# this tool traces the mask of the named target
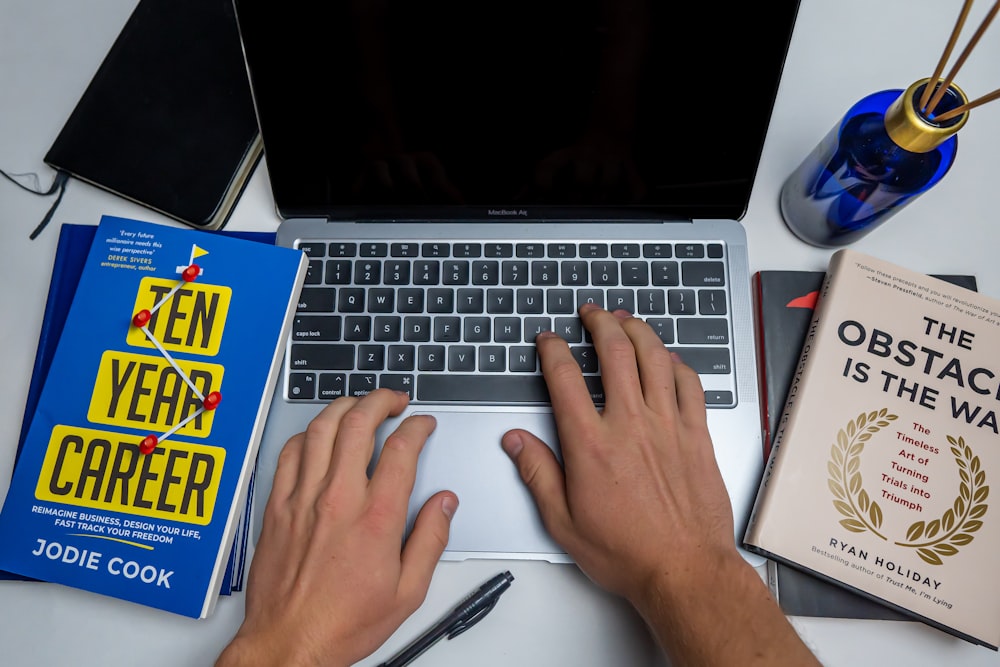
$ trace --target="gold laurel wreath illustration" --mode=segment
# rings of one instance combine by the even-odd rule
[[[951,556],[958,553],[958,547],[969,544],[983,524],[981,520],[989,508],[985,501],[989,493],[985,471],[981,469],[981,462],[962,437],[946,436],[955,459],[960,477],[959,494],[950,508],[940,518],[927,523],[920,521],[913,523],[907,530],[906,541],[899,541],[894,544],[916,549],[921,559],[930,564],[942,565],[942,556]],[[938,537],[939,530],[944,532]],[[917,541],[926,538],[922,543]]]
[[[989,493],[985,472],[979,459],[961,437],[946,436],[960,475],[959,495],[942,517],[929,522],[917,521],[907,529],[905,541],[897,541],[893,544],[915,549],[921,559],[932,565],[943,565],[942,557],[958,554],[958,547],[969,544],[983,523],[981,519],[986,514],[988,506],[985,501]],[[884,409],[861,414],[838,431],[836,443],[831,447],[831,457],[827,464],[830,475],[828,485],[834,496],[834,506],[845,518],[839,522],[846,529],[854,533],[870,532],[884,540],[889,541],[882,533],[883,513],[878,503],[872,499],[864,488],[860,471],[861,455],[868,440],[876,433],[898,418]]]
[[[868,440],[877,432],[898,418],[896,414],[889,414],[885,407],[880,410],[861,414],[837,432],[837,440],[831,448],[831,458],[827,465],[829,473],[828,486],[835,496],[834,505],[839,512],[846,517],[839,522],[845,529],[857,533],[869,531],[882,539],[888,540],[880,531],[884,514],[878,503],[872,499],[864,488],[860,471],[861,455]]]

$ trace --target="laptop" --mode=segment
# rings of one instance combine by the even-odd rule
[[[444,558],[571,560],[545,531],[531,497],[500,446],[501,435],[512,427],[526,428],[561,451],[532,341],[539,330],[553,329],[570,342],[598,408],[604,399],[599,363],[575,310],[584,300],[627,309],[644,318],[702,376],[716,456],[733,505],[737,546],[762,472],[763,460],[747,242],[742,225],[796,13],[796,0],[722,7],[712,3],[655,3],[642,0],[475,3],[406,1],[313,3],[234,0],[279,225],[277,244],[300,248],[310,256],[310,270],[260,449],[257,502],[265,503],[278,451],[332,399],[387,386],[411,393],[407,411],[378,430],[373,464],[387,434],[409,413],[433,413],[438,423],[421,456],[408,519],[436,490],[451,489],[461,498]]]

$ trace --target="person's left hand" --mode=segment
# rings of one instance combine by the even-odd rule
[[[423,505],[407,542],[402,545],[408,503],[414,483],[418,456],[436,422],[428,415],[411,415],[387,438],[370,480],[366,472],[372,455],[376,428],[388,417],[400,414],[409,401],[405,394],[380,389],[362,398],[344,397],[329,404],[309,425],[306,431],[291,438],[281,452],[248,580],[245,621],[216,665],[350,665],[374,652],[422,603],[449,536],[450,519],[459,503],[451,491],[438,492]]]

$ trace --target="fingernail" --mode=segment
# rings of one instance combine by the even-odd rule
[[[448,495],[443,498],[441,505],[441,510],[450,521],[453,517],[458,507],[458,501],[456,497]]]
[[[683,361],[679,354],[675,352],[671,351],[670,356],[673,362],[679,363],[683,363]]]
[[[621,320],[628,319],[633,317],[632,313],[626,310],[622,309],[618,309],[612,312],[617,318]]]
[[[524,444],[520,435],[516,433],[507,433],[502,439],[501,444],[503,449],[512,460],[516,460],[523,448]]]

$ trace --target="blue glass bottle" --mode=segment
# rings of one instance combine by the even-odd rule
[[[786,180],[781,190],[780,207],[787,226],[803,241],[820,247],[835,247],[850,244],[877,228],[898,211],[941,180],[953,164],[957,150],[957,131],[967,122],[968,112],[938,123],[934,118],[967,102],[965,94],[953,84],[937,104],[934,115],[927,118],[916,110],[928,79],[922,79],[905,90],[887,90],[874,93],[857,102]]]

